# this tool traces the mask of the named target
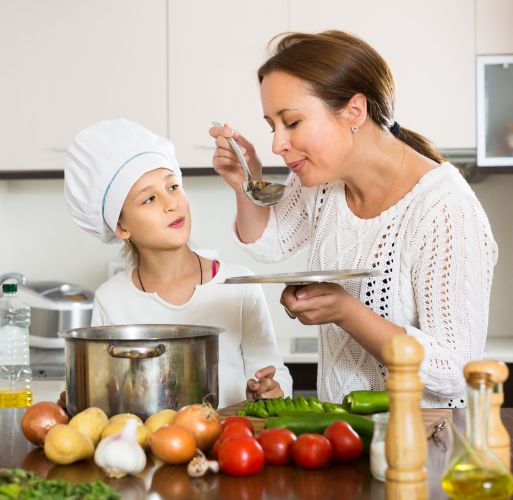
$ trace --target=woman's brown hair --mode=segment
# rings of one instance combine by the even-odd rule
[[[274,71],[283,71],[307,82],[316,96],[323,100],[330,109],[337,113],[357,92],[366,96],[368,116],[381,128],[390,130],[402,141],[421,154],[439,163],[445,160],[428,139],[419,134],[402,127],[394,126],[395,85],[393,76],[385,60],[368,44],[356,36],[341,31],[331,30],[315,34],[303,33],[288,33],[274,38],[271,42],[279,39],[271,57],[258,69],[258,79],[261,84],[266,75]]]

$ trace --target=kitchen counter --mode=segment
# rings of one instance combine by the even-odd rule
[[[266,466],[261,473],[245,478],[230,477],[223,474],[209,475],[199,479],[188,479],[185,466],[155,465],[150,457],[148,467],[139,476],[107,481],[122,493],[122,498],[139,499],[221,499],[225,500],[246,498],[252,500],[333,498],[378,500],[384,498],[384,483],[371,478],[367,456],[352,463],[343,465],[332,465],[320,470],[308,471],[292,466]],[[23,410],[0,409],[0,437],[2,444],[0,451],[0,466],[9,467],[19,466],[36,472],[46,478],[63,478],[76,482],[83,482],[105,478],[100,470],[93,462],[85,461],[66,466],[55,465],[46,459],[42,450],[28,443],[21,433],[19,423]],[[428,460],[427,467],[431,500],[446,498],[439,485],[449,450],[445,452],[442,446],[430,440],[428,446]],[[509,432],[513,434],[513,409],[502,409],[502,420]],[[463,410],[453,410],[453,419],[460,429],[464,428],[465,414]],[[448,444],[447,432],[443,431],[439,436],[442,443]]]

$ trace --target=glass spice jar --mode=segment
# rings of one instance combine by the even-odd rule
[[[389,412],[384,413],[378,413],[371,416],[374,423],[374,429],[370,447],[370,468],[372,476],[376,479],[381,481],[385,481],[385,475],[387,467],[387,462],[385,452],[385,440],[389,416]]]

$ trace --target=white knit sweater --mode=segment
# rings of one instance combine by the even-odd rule
[[[214,326],[226,330],[219,335],[219,408],[231,405],[246,399],[246,379],[255,378],[255,371],[273,364],[276,368],[275,377],[286,396],[292,395],[292,380],[277,347],[275,334],[267,304],[261,286],[252,284],[244,285],[226,285],[221,283],[228,277],[253,274],[247,267],[221,261],[219,271],[213,279],[202,285],[197,285],[191,298],[183,305],[176,305],[166,302],[156,293],[145,293],[136,288],[131,279],[130,272],[119,273],[96,289],[91,326],[148,323],[190,324]]]
[[[302,187],[296,175],[287,179],[293,190],[287,199],[272,208],[268,224],[261,238],[253,244],[239,244],[261,262],[274,262],[286,259],[308,245],[310,249],[309,270],[372,268],[380,270],[382,275],[376,278],[346,281],[343,285],[345,289],[381,316],[403,327],[423,345],[424,353],[421,374],[425,387],[422,407],[465,407],[466,389],[462,368],[467,361],[483,357],[486,336],[493,269],[497,259],[497,247],[492,235],[487,217],[473,192],[456,168],[448,163],[444,163],[425,175],[404,198],[375,218],[361,219],[354,215],[347,206],[343,182],[335,182],[312,188]],[[386,369],[353,338],[334,324],[320,325],[319,343],[318,394],[320,399],[337,402],[349,391],[359,389],[381,390],[385,388]]]

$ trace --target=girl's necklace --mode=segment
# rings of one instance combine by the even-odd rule
[[[201,260],[197,253],[193,252],[196,256],[199,264],[200,272],[200,285],[204,284],[203,283],[203,276]],[[140,274],[140,268],[139,263],[138,261],[137,268],[137,276],[140,283],[141,288],[143,292],[147,292],[146,291],[142,282]]]

